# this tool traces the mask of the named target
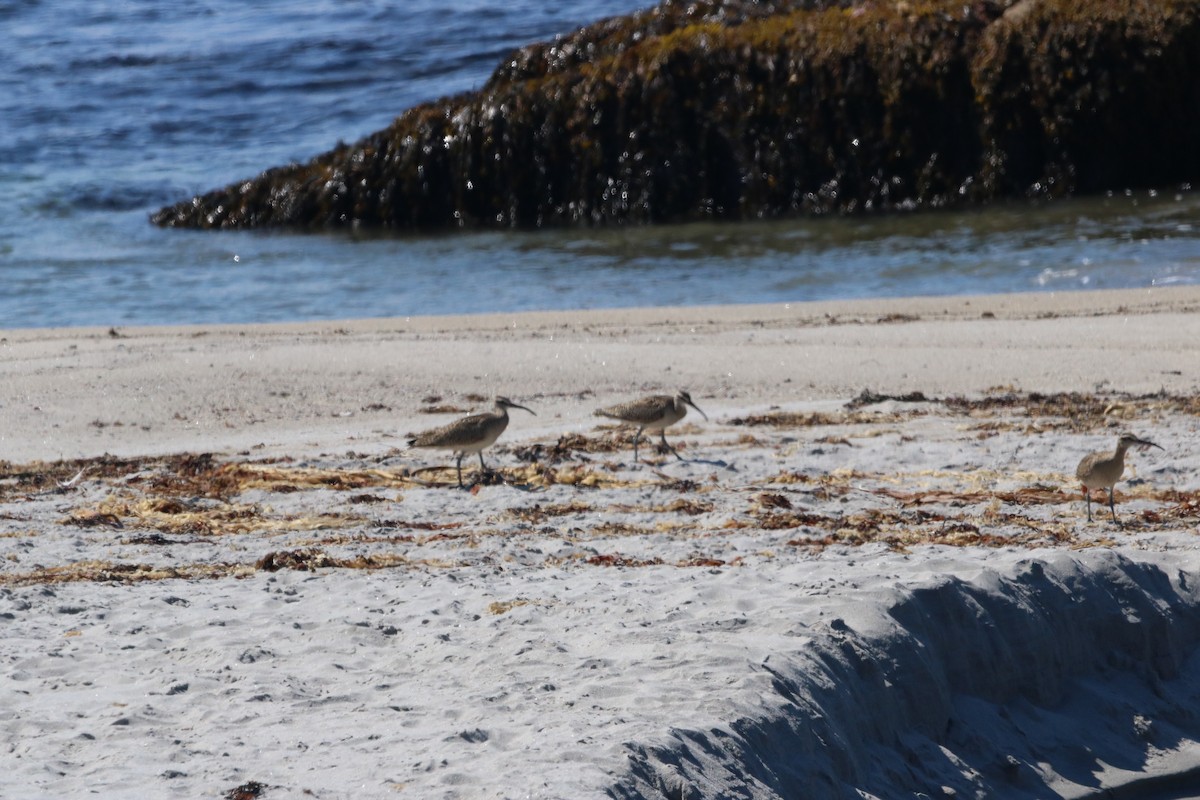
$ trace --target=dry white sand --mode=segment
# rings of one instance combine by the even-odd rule
[[[1173,290],[382,320],[308,325],[0,332],[0,631],[0,796],[304,797],[1098,797],[1115,788],[1140,793],[1199,783],[1200,611],[1198,386],[1200,375],[1200,290]],[[495,393],[531,406],[485,456],[507,480],[456,491],[447,455],[403,450],[404,435],[480,407]],[[594,408],[643,393],[687,388],[711,421],[692,415],[668,433],[688,461],[644,449],[645,464],[633,464],[627,434],[590,415]],[[1167,448],[1134,454],[1117,494],[1120,528],[1098,502],[1090,524],[1070,476],[1076,462],[1128,426]]]

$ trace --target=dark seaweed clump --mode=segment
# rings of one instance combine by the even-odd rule
[[[285,227],[317,230],[356,227],[404,231],[754,218],[938,207],[1016,197],[1056,197],[1104,190],[1189,184],[1200,175],[1200,5],[1192,0],[887,0],[853,3],[717,0],[687,3],[667,1],[648,11],[603,21],[553,41],[524,47],[505,60],[482,90],[413,107],[387,128],[358,142],[160,210],[152,219],[159,225],[207,228]]]

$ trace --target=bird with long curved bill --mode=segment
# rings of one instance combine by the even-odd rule
[[[680,460],[684,460],[674,448],[668,444],[665,438],[665,429],[686,417],[688,406],[692,407],[708,421],[707,416],[692,400],[688,392],[681,390],[674,395],[654,395],[594,411],[597,415],[639,426],[634,438],[634,461],[638,460],[638,444],[644,431],[659,432],[663,447],[674,455]]]
[[[417,434],[408,439],[409,447],[451,450],[457,452],[456,467],[459,488],[464,488],[461,463],[464,455],[473,452],[478,453],[482,474],[488,472],[481,452],[493,444],[509,425],[508,409],[520,409],[536,416],[535,412],[502,396],[494,398],[494,411],[470,415],[440,427]]]
[[[1081,484],[1086,503],[1088,521],[1092,522],[1091,503],[1091,491],[1097,489],[1107,489],[1108,502],[1114,523],[1120,524],[1115,513],[1114,494],[1114,487],[1124,473],[1125,453],[1132,447],[1147,449],[1151,447],[1163,448],[1155,443],[1138,437],[1131,433],[1125,432],[1119,436],[1115,450],[1096,452],[1087,455],[1079,462],[1075,474]]]

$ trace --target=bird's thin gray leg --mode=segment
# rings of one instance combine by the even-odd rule
[[[666,449],[673,454],[681,461],[685,460],[677,451],[674,447],[669,444],[665,438],[665,429],[660,432],[661,436],[661,440],[664,447]]]
[[[1093,521],[1091,512],[1090,507],[1090,492],[1085,486],[1084,492],[1087,510],[1087,518],[1089,522]]]
[[[1120,524],[1115,513],[1114,496],[1114,490],[1111,486],[1108,491],[1109,497],[1109,504],[1113,519],[1114,523]]]
[[[640,426],[635,434],[634,443],[633,441],[634,451],[634,456],[635,464],[638,460],[638,446],[641,435],[643,430]]]
[[[456,466],[458,482],[458,488],[465,488],[462,479],[462,475],[461,464],[463,456],[463,452],[458,452],[456,460]]]

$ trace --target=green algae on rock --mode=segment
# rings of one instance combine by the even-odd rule
[[[1010,198],[1189,183],[1200,177],[1200,4],[1194,0],[1006,0],[839,3],[730,0],[684,3],[667,1],[653,9],[596,23],[552,42],[524,47],[503,62],[481,90],[412,107],[386,129],[318,156],[162,209],[152,217],[158,225],[203,228],[383,229],[400,232],[753,218],[935,207]]]

